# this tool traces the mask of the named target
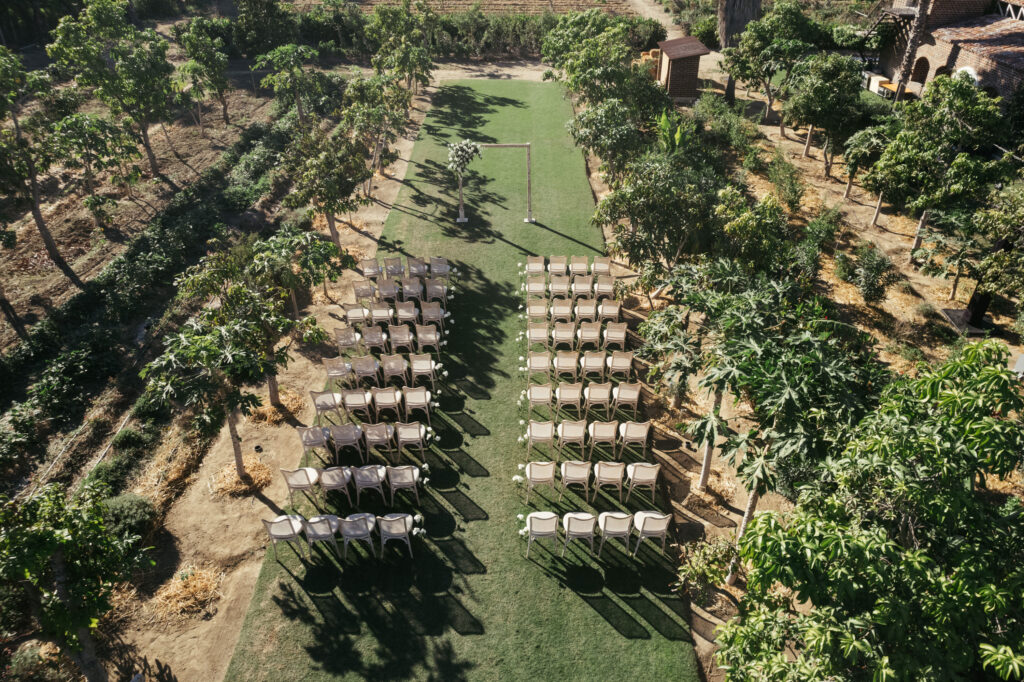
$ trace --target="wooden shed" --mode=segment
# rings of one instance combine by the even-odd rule
[[[679,38],[659,42],[660,57],[657,73],[657,80],[667,91],[672,100],[696,100],[699,96],[699,84],[698,72],[700,56],[711,53],[709,49],[693,36],[686,36]]]

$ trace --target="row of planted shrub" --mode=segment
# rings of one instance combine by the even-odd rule
[[[100,392],[108,380],[126,367],[137,351],[136,342],[139,327],[146,318],[159,318],[168,312],[167,305],[173,298],[173,282],[176,276],[205,253],[211,242],[225,234],[224,220],[245,211],[270,189],[273,169],[290,138],[295,115],[287,115],[276,122],[251,124],[218,162],[203,172],[197,182],[177,193],[162,212],[151,221],[142,234],[79,293],[49,313],[46,319],[33,326],[28,340],[0,359],[0,409],[7,410],[0,422],[0,486],[12,487],[16,475],[27,463],[43,455],[49,436],[80,421],[92,398]]]

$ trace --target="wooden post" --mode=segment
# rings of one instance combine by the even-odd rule
[[[468,218],[464,215],[463,190],[463,179],[461,173],[458,177],[459,181],[459,215],[456,220],[457,223],[464,223],[468,222]]]
[[[808,157],[811,141],[813,136],[814,128],[813,124],[809,126],[806,136],[805,144],[803,149],[802,156],[804,158]]]
[[[523,222],[532,223],[536,222],[532,215],[532,172],[531,149],[531,143],[489,143],[480,145],[481,148],[525,148],[527,153],[527,215]]]

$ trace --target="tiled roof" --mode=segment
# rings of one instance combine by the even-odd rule
[[[686,36],[670,40],[663,41],[658,43],[658,47],[668,59],[672,60],[682,58],[709,54],[710,50],[700,42],[697,38],[690,36]]]
[[[993,14],[974,18],[932,30],[933,36],[938,40],[953,44],[963,49],[1024,72],[1024,21]]]

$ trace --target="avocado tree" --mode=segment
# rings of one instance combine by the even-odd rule
[[[366,35],[380,47],[371,60],[377,74],[391,72],[404,81],[407,90],[416,92],[420,86],[428,85],[433,66],[429,35],[433,32],[436,17],[428,4],[420,1],[403,0],[397,5],[377,4],[366,26]]]
[[[98,657],[93,633],[100,618],[111,609],[110,600],[115,584],[128,578],[145,557],[135,546],[136,537],[118,537],[105,526],[105,486],[88,482],[70,497],[64,488],[56,484],[47,485],[28,498],[17,502],[0,497],[0,584],[23,592],[40,638],[55,643],[76,665],[89,682],[105,681],[108,675]]]
[[[104,225],[109,218],[108,206],[117,201],[108,197],[96,195],[96,175],[103,171],[118,168],[139,156],[138,147],[130,131],[123,125],[110,119],[91,114],[76,113],[59,120],[54,127],[54,153],[65,167],[82,170],[83,182],[87,195],[84,203],[100,226]]]
[[[252,270],[288,291],[292,306],[293,317],[296,321],[300,317],[296,297],[296,289],[309,289],[321,283],[327,295],[326,282],[337,278],[346,268],[355,266],[355,260],[346,252],[341,254],[334,243],[325,240],[315,232],[300,229],[296,226],[288,224],[281,227],[274,235],[253,245]]]
[[[84,288],[84,284],[61,254],[42,214],[40,180],[55,160],[52,129],[43,111],[28,117],[23,110],[32,98],[51,88],[48,76],[40,71],[27,71],[19,58],[6,47],[0,46],[0,119],[6,124],[0,130],[0,186],[6,194],[17,197],[28,203],[36,229],[52,262],[76,287]]]
[[[228,60],[223,40],[213,34],[211,20],[201,17],[195,17],[188,25],[186,29],[181,35],[181,44],[189,60],[179,68],[179,77],[191,86],[193,98],[197,101],[197,113],[198,123],[202,128],[201,107],[201,99],[206,94],[212,94],[221,105],[223,121],[228,125],[229,119],[226,95],[231,86],[226,75]]]
[[[54,41],[47,46],[47,53],[62,68],[73,74],[80,85],[96,88],[95,93],[110,109],[115,116],[124,115],[134,124],[145,151],[153,176],[161,178],[175,190],[177,185],[161,173],[149,136],[149,127],[168,120],[172,117],[171,105],[174,99],[173,67],[167,58],[168,42],[152,29],[137,30],[127,22],[125,0],[87,0],[81,14],[63,16],[53,33]]]
[[[271,72],[261,80],[261,86],[272,89],[277,96],[295,104],[300,125],[304,125],[306,121],[302,95],[303,91],[310,83],[310,76],[305,67],[306,63],[317,58],[319,54],[317,50],[304,45],[286,44],[275,48],[269,52],[258,56],[253,65],[252,69],[269,69]]]
[[[380,170],[388,145],[395,140],[408,123],[408,112],[411,99],[410,91],[399,87],[397,76],[390,74],[377,74],[367,77],[356,74],[347,83],[344,95],[344,106],[341,117],[342,123],[372,151],[370,162],[371,177],[366,180],[364,194],[370,197],[372,173]]]

